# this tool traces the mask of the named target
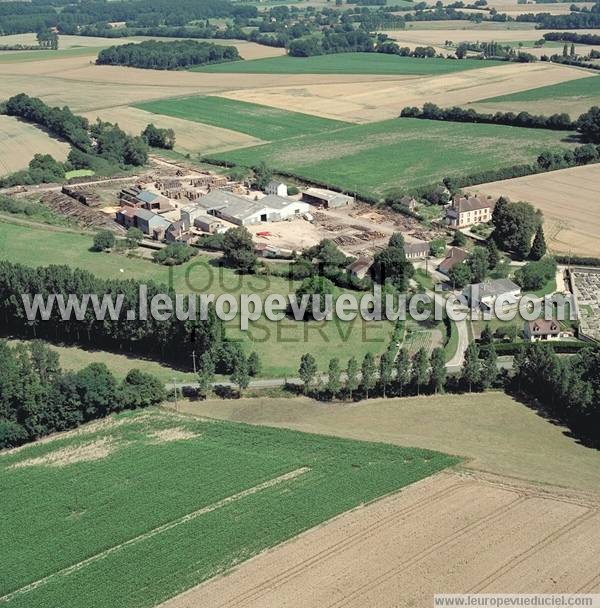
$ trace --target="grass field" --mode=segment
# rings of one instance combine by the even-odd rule
[[[231,293],[286,294],[294,292],[299,283],[268,276],[239,276],[229,269],[213,266],[208,257],[198,256],[186,265],[169,268],[146,260],[113,253],[99,253],[91,251],[92,236],[75,232],[53,230],[47,227],[26,226],[0,221],[0,258],[33,266],[61,264],[85,269],[102,278],[134,279],[172,285],[177,293]],[[291,319],[275,321],[262,318],[250,324],[249,331],[241,331],[238,319],[227,324],[227,334],[230,339],[239,340],[248,353],[256,349],[261,358],[263,377],[296,377],[301,354],[311,351],[314,355],[321,371],[325,371],[330,358],[339,356],[342,351],[345,357],[355,356],[360,359],[368,352],[379,354],[385,350],[393,329],[391,322],[367,322],[360,318],[352,322],[330,321],[314,321],[299,323]]]
[[[35,153],[50,154],[60,161],[65,161],[70,149],[69,144],[51,137],[41,129],[32,124],[21,121],[9,116],[0,115],[0,176],[26,168],[33,157]]]
[[[159,100],[135,105],[136,108],[157,114],[161,114],[236,131],[267,141],[271,141],[315,133],[320,133],[347,126],[344,122],[331,120],[256,104],[209,96],[197,96],[193,97]]]
[[[257,73],[280,74],[368,74],[391,75],[434,75],[447,74],[497,65],[502,62],[471,60],[455,61],[437,58],[424,59],[374,53],[340,53],[302,58],[286,56],[237,62],[193,68],[192,71],[218,73]]]
[[[555,424],[502,392],[488,392],[484,394],[446,395],[374,400],[348,405],[337,404],[329,406],[305,398],[285,399],[249,399],[226,402],[219,400],[189,403],[183,410],[199,415],[263,425],[292,428],[303,431],[427,448],[466,457],[466,468],[539,483],[566,487],[591,492],[600,493],[600,464],[597,450],[583,446],[570,437],[567,430]]]
[[[450,123],[412,119],[394,119],[365,125],[354,126],[333,132],[308,136],[216,155],[215,158],[240,165],[251,166],[262,160],[275,169],[291,173],[308,180],[314,180],[361,194],[384,196],[391,188],[410,188],[435,183],[448,176],[463,175],[533,161],[542,150],[564,145],[565,133],[491,125]]]
[[[76,608],[93,603],[95,608],[151,607],[168,598],[341,513],[395,491],[458,462],[457,458],[434,452],[222,422],[196,419],[155,410],[122,414],[64,435],[0,455],[0,477],[4,502],[11,505],[0,522],[0,601],[11,607],[39,608],[49,606]]]

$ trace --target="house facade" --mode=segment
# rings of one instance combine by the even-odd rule
[[[407,260],[422,259],[427,258],[430,254],[430,243],[423,241],[421,242],[406,243],[404,249]]]
[[[273,180],[268,183],[265,189],[265,193],[268,195],[274,195],[282,197],[287,197],[288,193],[288,189],[285,183]]]
[[[456,195],[446,209],[445,220],[448,225],[453,228],[463,228],[482,223],[489,222],[492,218],[492,214],[495,203],[491,198],[464,196]]]
[[[524,325],[524,333],[525,339],[532,342],[543,341],[557,340],[569,334],[567,332],[563,333],[560,326],[559,321],[554,320],[537,319],[539,320],[527,321]]]

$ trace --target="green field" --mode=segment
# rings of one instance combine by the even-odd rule
[[[0,220],[0,258],[34,267],[52,264],[61,264],[85,269],[102,278],[134,279],[172,285],[177,293],[231,293],[286,294],[294,292],[299,283],[272,276],[238,276],[232,270],[212,265],[211,258],[200,255],[185,265],[169,268],[146,260],[115,253],[100,253],[89,250],[93,239],[91,235],[39,226],[14,224]],[[273,321],[263,318],[251,323],[248,331],[241,331],[237,320],[227,323],[227,337],[240,341],[248,353],[254,350],[259,353],[263,366],[262,373],[264,377],[296,377],[300,358],[306,352],[313,352],[321,371],[325,371],[330,358],[340,356],[361,358],[368,352],[379,355],[387,347],[394,324],[386,321],[369,322],[359,318],[353,322],[343,322],[336,318],[333,322],[313,321],[300,323],[292,319]],[[177,374],[177,380],[182,381],[189,379],[185,374]]]
[[[101,49],[100,47],[85,47],[81,48],[74,48],[54,50],[16,51],[0,51],[0,63],[16,63],[73,57],[90,55],[95,57]]]
[[[207,124],[240,132],[267,141],[271,141],[337,129],[349,125],[344,122],[288,111],[251,103],[210,96],[194,96],[192,97],[176,98],[140,103],[133,106],[149,112]]]
[[[483,124],[450,123],[403,118],[350,127],[333,132],[221,153],[213,158],[251,167],[262,160],[275,169],[291,173],[301,178],[313,180],[360,194],[382,196],[392,188],[411,188],[434,183],[448,176],[469,174],[533,161],[542,150],[565,146],[566,133]]]
[[[436,58],[424,59],[377,53],[337,53],[335,54],[314,56],[305,58],[285,56],[227,63],[193,68],[192,71],[219,73],[307,74],[368,74],[391,75],[434,75],[451,73],[497,65],[502,62],[474,60],[469,59],[458,61]]]
[[[553,100],[575,98],[590,98],[590,106],[592,101],[600,99],[600,76],[590,76],[592,77],[583,78],[557,84],[527,90],[512,94],[482,100],[478,103],[508,102],[513,101],[519,102],[524,101],[540,101],[548,99]],[[569,112],[569,108],[565,106],[565,111]]]
[[[75,432],[0,455],[0,483],[6,508],[0,522],[0,600],[10,607],[111,608],[151,607],[255,555],[341,513],[378,498],[459,462],[458,458],[415,448],[406,448],[184,416],[157,410],[118,415]]]

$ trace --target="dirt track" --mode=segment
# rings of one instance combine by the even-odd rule
[[[507,484],[501,480],[444,473],[412,486],[397,494],[339,517],[245,563],[230,575],[212,580],[163,604],[163,608],[243,608],[323,608],[328,607],[379,608],[432,605],[432,594],[446,592],[591,592],[600,590],[595,549],[600,541],[600,505],[573,494],[553,493],[522,485]]]

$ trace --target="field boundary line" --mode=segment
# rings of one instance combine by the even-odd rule
[[[374,522],[366,528],[347,536],[341,541],[330,546],[285,570],[237,596],[223,604],[219,604],[218,608],[238,606],[242,603],[259,598],[267,591],[277,588],[301,574],[308,567],[312,567],[331,557],[337,555],[342,551],[352,547],[377,530],[393,521],[409,516],[415,511],[435,503],[472,484],[459,481],[453,485],[438,492],[432,496],[421,499],[410,505],[381,518]],[[322,523],[331,524],[331,520]],[[348,515],[351,511],[340,515]]]
[[[24,594],[43,586],[58,577],[67,576],[122,549],[146,540],[225,506],[231,503],[252,495],[281,483],[295,479],[311,470],[310,467],[304,466],[227,497],[207,506],[187,514],[175,520],[166,523],[140,535],[105,550],[77,563],[49,575],[1,597],[0,602],[9,602],[16,597]]]

